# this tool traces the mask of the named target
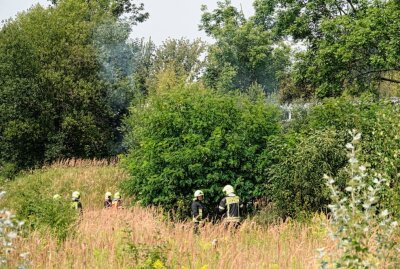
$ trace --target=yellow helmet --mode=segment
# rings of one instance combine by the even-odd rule
[[[230,193],[234,193],[234,188],[230,185],[226,185],[223,189],[222,191],[227,195],[232,194]]]
[[[116,192],[114,195],[114,199],[121,199],[121,195],[120,192]]]

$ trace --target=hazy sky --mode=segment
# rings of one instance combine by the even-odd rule
[[[150,18],[145,22],[133,28],[132,37],[143,37],[147,38],[151,37],[156,44],[160,44],[164,40],[169,37],[175,38],[186,37],[192,39],[199,37],[206,41],[211,41],[203,32],[198,31],[198,26],[200,22],[201,13],[200,8],[202,4],[206,4],[210,11],[216,7],[216,0],[141,0],[145,4],[145,8],[150,14]],[[48,5],[48,0],[0,0],[0,21],[14,16],[19,12],[27,9],[37,3],[44,5]],[[233,5],[242,9],[246,16],[253,14],[253,10],[252,6],[253,0],[232,0]]]

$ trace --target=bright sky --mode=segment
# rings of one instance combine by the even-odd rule
[[[136,26],[133,30],[132,37],[140,37],[151,38],[158,46],[164,40],[169,37],[174,38],[178,38],[185,37],[191,39],[199,37],[206,41],[212,42],[206,35],[198,30],[198,26],[200,22],[201,14],[200,6],[203,4],[207,5],[210,11],[217,7],[216,0],[143,0],[139,2],[144,2],[146,11],[150,12],[150,18],[145,22]],[[48,0],[0,0],[0,21],[14,16],[19,12],[27,9],[37,3],[44,5],[48,5]],[[253,14],[252,0],[231,0],[233,5],[240,9],[241,8],[246,16]]]

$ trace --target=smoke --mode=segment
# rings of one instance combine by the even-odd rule
[[[93,37],[93,41],[97,54],[97,61],[101,64],[100,77],[105,86],[105,90],[106,94],[105,98],[113,117],[112,125],[115,133],[115,140],[112,146],[112,152],[117,155],[125,150],[122,144],[123,136],[121,132],[122,119],[128,113],[130,104],[140,93],[135,84],[135,78],[134,76],[138,66],[140,57],[140,45],[136,42],[129,40],[129,35],[131,31],[131,26],[128,22],[111,20],[99,26],[94,32]]]
[[[120,115],[126,112],[132,99],[137,92],[135,88],[134,74],[136,70],[137,62],[140,52],[140,47],[134,42],[129,42],[129,35],[131,31],[131,26],[128,22],[114,21],[109,21],[99,26],[94,33],[94,45],[97,51],[98,60],[102,65],[100,76],[107,86],[107,100],[115,115]]]

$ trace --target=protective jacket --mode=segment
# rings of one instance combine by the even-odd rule
[[[104,201],[104,208],[111,208],[112,206],[112,200],[110,199],[108,199]]]
[[[75,198],[74,198],[71,205],[72,207],[73,208],[77,210],[79,210],[80,214],[84,213],[83,212],[82,204],[79,199]]]
[[[231,222],[239,222],[240,220],[240,200],[239,196],[238,196],[233,193],[231,193],[226,197],[222,199],[219,205],[219,209],[220,213],[226,213],[226,221]]]
[[[112,208],[121,209],[122,207],[122,199],[114,199],[112,202]]]
[[[191,208],[193,218],[193,222],[197,223],[201,222],[205,219],[207,218],[208,212],[207,208],[205,206],[200,200],[196,199],[192,201]]]

